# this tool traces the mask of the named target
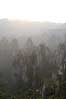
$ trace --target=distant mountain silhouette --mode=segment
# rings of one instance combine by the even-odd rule
[[[50,41],[52,46],[52,44],[54,42],[57,43],[58,40],[58,43],[59,42],[64,41],[65,37],[64,39],[64,35],[66,34],[66,23],[63,24],[59,23],[44,22],[33,22],[27,21],[13,20],[4,19],[0,19],[0,39],[3,35],[4,36],[8,38],[18,38],[20,42],[21,40],[23,42],[28,38],[26,37],[31,37],[35,43],[36,44],[41,43],[39,42],[43,42],[48,43],[46,42],[50,43]],[[52,40],[54,41],[52,42],[51,38],[53,38],[55,38],[55,40],[55,42],[54,39]],[[57,38],[57,41],[56,41],[56,40]]]

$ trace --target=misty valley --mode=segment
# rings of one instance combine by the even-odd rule
[[[6,19],[0,19],[0,99],[66,99],[66,23],[59,23],[41,22],[34,22],[13,20],[13,21]]]

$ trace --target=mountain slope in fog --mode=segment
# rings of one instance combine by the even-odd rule
[[[54,46],[59,42],[63,42],[65,38],[64,38],[66,31],[66,24],[57,23],[43,22],[37,22],[23,21],[15,20],[1,19],[0,22],[0,37],[4,36],[10,39],[11,38],[18,38],[20,43],[22,40],[23,44],[25,40],[26,42],[27,37],[31,37],[33,40],[35,44],[37,44],[41,42],[43,42],[51,45],[51,48],[54,44]]]

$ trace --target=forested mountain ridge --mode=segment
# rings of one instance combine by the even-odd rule
[[[66,24],[54,23],[44,22],[46,23],[36,22],[19,21],[11,21],[7,19],[4,19],[0,20],[0,98],[3,99],[35,99],[39,98],[44,99],[42,98],[52,99],[58,97],[58,98],[60,97],[64,99],[65,99],[66,95],[66,55]]]

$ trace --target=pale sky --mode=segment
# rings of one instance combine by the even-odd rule
[[[44,21],[59,22],[66,22],[66,0],[0,0],[0,20],[1,18],[16,19],[22,20],[33,21]]]

